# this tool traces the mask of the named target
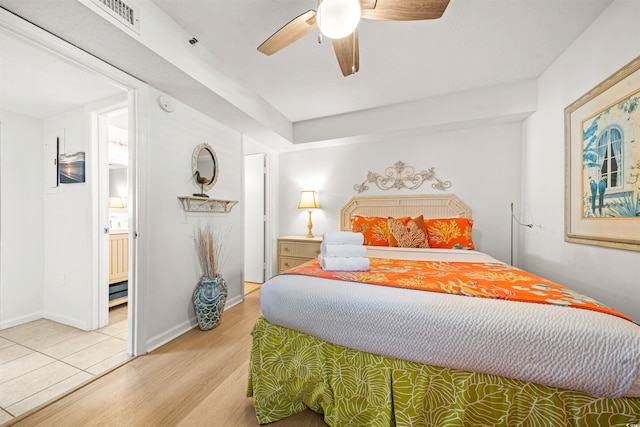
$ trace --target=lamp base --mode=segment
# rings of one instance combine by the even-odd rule
[[[312,210],[309,210],[309,217],[307,226],[308,230],[308,232],[306,236],[306,238],[313,238],[314,236],[312,233],[312,225],[313,227],[312,220]]]

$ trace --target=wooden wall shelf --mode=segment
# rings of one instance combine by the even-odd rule
[[[192,196],[179,196],[178,198],[180,201],[185,212],[215,213],[229,213],[238,202],[236,201],[223,200]]]

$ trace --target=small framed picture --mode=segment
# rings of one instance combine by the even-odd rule
[[[59,183],[64,184],[81,183],[85,182],[85,152],[79,152],[71,154],[60,154],[58,160]]]

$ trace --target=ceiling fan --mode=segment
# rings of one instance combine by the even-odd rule
[[[309,10],[293,19],[273,34],[256,49],[266,55],[271,55],[283,49],[315,29],[320,28],[322,34],[331,39],[338,62],[344,76],[348,76],[359,71],[359,51],[357,25],[360,19],[397,21],[437,19],[442,16],[450,0],[318,0],[318,11]]]

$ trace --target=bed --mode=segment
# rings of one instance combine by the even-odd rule
[[[339,278],[305,275],[318,267],[316,259],[270,279],[261,288],[261,317],[254,328],[247,396],[253,396],[258,421],[262,424],[282,419],[309,408],[321,414],[330,426],[626,426],[640,423],[640,325],[571,290],[562,291],[565,299],[590,309],[521,302],[497,295],[492,298],[479,298],[386,285],[378,286],[357,281],[354,274]],[[340,211],[340,230],[350,230],[353,215],[385,217],[471,218],[471,209],[454,195],[426,195],[422,196],[361,196],[352,198]],[[527,274],[476,250],[395,248],[372,246],[366,249],[374,271],[390,272],[409,266],[436,266],[436,276],[452,266],[465,271],[478,266],[503,273],[513,279]],[[535,293],[546,295],[548,281],[537,277]],[[525,289],[524,282],[513,282],[510,286]]]

